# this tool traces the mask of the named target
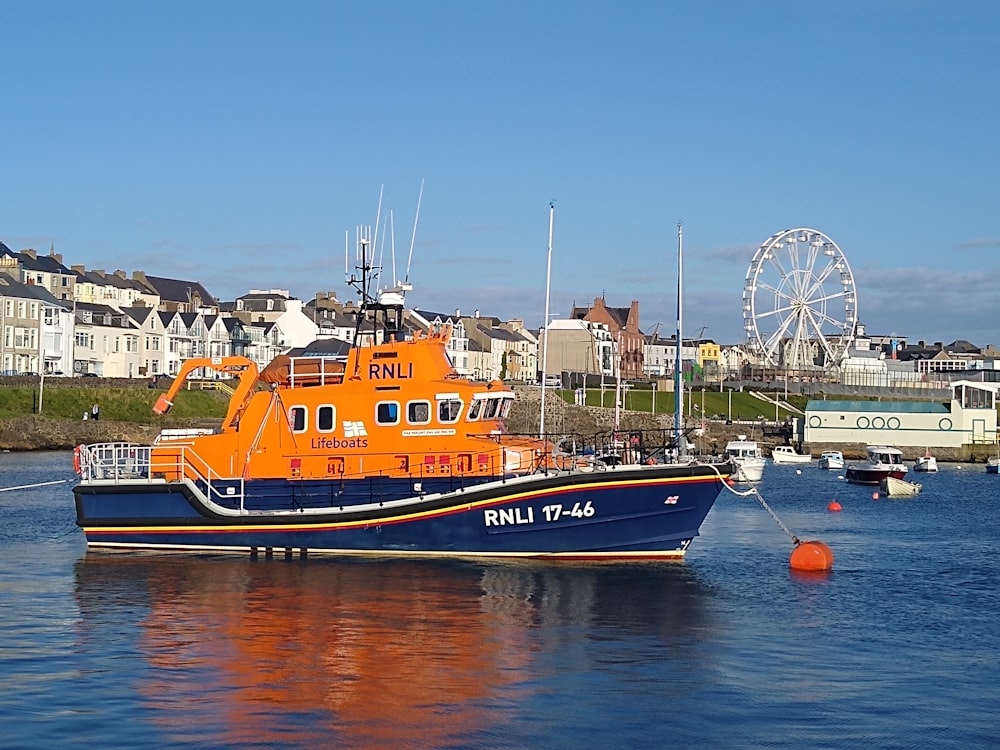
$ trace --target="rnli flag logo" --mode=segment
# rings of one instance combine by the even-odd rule
[[[343,422],[344,434],[345,438],[358,437],[367,436],[367,432],[363,421],[352,421],[346,420]]]

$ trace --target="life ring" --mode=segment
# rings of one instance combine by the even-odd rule
[[[73,455],[73,467],[76,474],[81,475],[81,445],[74,446]]]

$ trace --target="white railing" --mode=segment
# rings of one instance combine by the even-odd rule
[[[219,474],[188,445],[175,445],[157,448],[127,443],[100,443],[79,446],[79,471],[83,481],[107,481],[115,483],[141,481],[151,482],[164,480],[167,476],[183,478],[199,486],[209,499],[227,507],[234,507],[234,502],[238,501],[238,508],[243,511],[244,493],[244,483],[241,477],[225,477]]]

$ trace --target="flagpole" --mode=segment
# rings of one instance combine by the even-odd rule
[[[541,399],[539,433],[543,439],[545,435],[545,414],[547,359],[548,340],[547,325],[549,320],[551,271],[553,239],[554,215],[554,202],[550,202],[549,226],[545,299],[545,314],[542,329],[543,336],[541,384]]]

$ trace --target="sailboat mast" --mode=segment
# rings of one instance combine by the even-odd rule
[[[682,309],[683,259],[683,234],[682,223],[678,221],[678,258],[677,281],[677,314],[675,368],[675,379],[674,388],[675,394],[674,431],[675,441],[679,455],[683,455],[685,451],[681,441],[683,416],[683,396],[682,387],[683,383],[682,366]]]
[[[544,337],[542,350],[541,397],[539,436],[545,437],[545,410],[546,388],[547,360],[548,340],[547,325],[549,320],[551,268],[553,240],[554,216],[554,202],[550,202],[546,284],[545,297],[545,311],[542,329],[542,333]]]

